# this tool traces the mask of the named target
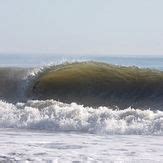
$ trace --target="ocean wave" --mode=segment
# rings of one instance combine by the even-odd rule
[[[147,69],[143,69],[136,67],[131,67],[117,66],[104,63],[94,62],[76,62],[74,63],[64,63],[64,64],[46,67],[36,75],[31,84],[28,93],[28,97],[35,99],[55,99],[67,103],[76,102],[79,104],[83,104],[86,106],[117,106],[122,109],[131,106],[135,108],[141,107],[146,109],[150,108],[156,110],[154,109],[162,108],[163,104],[163,73],[162,71]]]
[[[124,134],[153,135],[163,135],[163,111],[155,111],[139,109],[135,109],[130,107],[123,110],[114,109],[109,107],[100,107],[96,108],[90,107],[84,107],[83,105],[79,105],[75,103],[68,104],[59,102],[54,100],[30,100],[25,103],[19,103],[13,104],[0,101],[0,128],[21,128],[25,129],[46,130],[56,132],[56,131],[69,132],[71,131],[76,132],[80,132],[98,134]]]
[[[109,106],[116,109],[117,105],[119,109],[124,109],[130,106],[134,108],[141,108],[146,109],[159,110],[163,108],[163,72],[158,70],[144,69],[136,67],[131,67],[117,66],[98,62],[88,61],[86,62],[67,62],[57,63],[53,65],[48,65],[43,67],[37,68],[0,68],[0,99],[5,101],[14,103],[21,102],[29,100],[41,100],[52,99],[60,101],[66,103],[70,103],[75,102],[82,105],[87,106],[97,107],[102,106]]]

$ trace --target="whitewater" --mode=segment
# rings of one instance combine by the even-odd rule
[[[115,162],[162,162],[163,157],[162,153],[163,149],[163,112],[159,111],[155,112],[148,110],[143,111],[138,109],[128,108],[124,110],[115,110],[105,107],[94,108],[88,107],[84,107],[75,103],[67,104],[52,100],[47,100],[43,101],[37,100],[32,100],[25,103],[20,103],[12,104],[1,101],[0,106],[0,160],[4,161],[39,162],[37,161],[46,162]]]
[[[158,162],[163,162],[163,109],[161,104],[155,109],[141,107],[141,105],[137,107],[129,106],[123,109],[119,106],[106,105],[96,106],[95,105],[89,106],[74,101],[64,102],[56,98],[49,98],[45,99],[40,96],[33,98],[25,95],[28,94],[28,89],[31,90],[31,85],[40,73],[45,72],[45,68],[16,69],[16,71],[11,68],[10,70],[0,73],[1,77],[1,83],[0,94],[1,98],[0,103],[0,162],[112,162],[118,163],[122,162],[126,163],[133,162],[141,162],[145,163]],[[10,72],[7,76],[6,72]],[[52,66],[46,66],[46,68]]]

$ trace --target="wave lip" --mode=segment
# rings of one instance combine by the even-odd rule
[[[0,101],[0,127],[7,128],[23,128],[28,129],[47,130],[55,132],[56,131],[68,132],[71,131],[88,133],[101,134],[123,134],[130,135],[128,134],[145,135],[163,135],[163,112],[161,111],[141,110],[140,109],[128,108],[124,110],[115,110],[111,108],[105,107],[94,108],[90,107],[85,107],[81,105],[77,105],[76,103],[67,104],[52,100],[38,101],[40,100],[30,100],[25,103],[18,103],[14,105]]]
[[[54,99],[68,103],[75,102],[79,104],[83,104],[86,106],[117,106],[123,109],[130,106],[137,108],[141,107],[142,108],[160,109],[163,105],[163,72],[161,71],[146,69],[142,69],[135,67],[130,67],[116,66],[108,64],[96,62],[78,62],[74,63],[69,63],[56,66],[52,66],[45,69],[37,75],[32,84],[28,96],[34,99]]]

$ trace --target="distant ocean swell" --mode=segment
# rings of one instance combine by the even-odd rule
[[[145,110],[143,111],[139,109],[128,108],[124,110],[115,110],[111,108],[105,107],[94,108],[90,107],[85,107],[81,105],[77,105],[76,103],[67,104],[52,100],[43,100],[45,101],[37,100],[30,100],[25,103],[16,103],[15,105],[8,103],[0,101],[0,128],[15,128],[32,129],[53,131],[72,132],[72,131],[79,132],[97,134],[123,134],[154,135],[163,135],[163,111],[157,111]]]

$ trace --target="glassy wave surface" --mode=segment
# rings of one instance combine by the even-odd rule
[[[158,70],[154,70],[146,68],[131,67],[117,66],[104,63],[96,62],[76,62],[72,63],[66,63],[53,66],[49,66],[42,68],[38,69],[32,68],[0,68],[0,77],[0,99],[10,102],[17,102],[29,100],[41,100],[52,99],[63,102],[68,103],[75,102],[82,105],[87,106],[97,107],[102,106],[110,106],[114,108],[124,109],[130,107],[142,109],[162,110],[163,104],[163,72]]]

